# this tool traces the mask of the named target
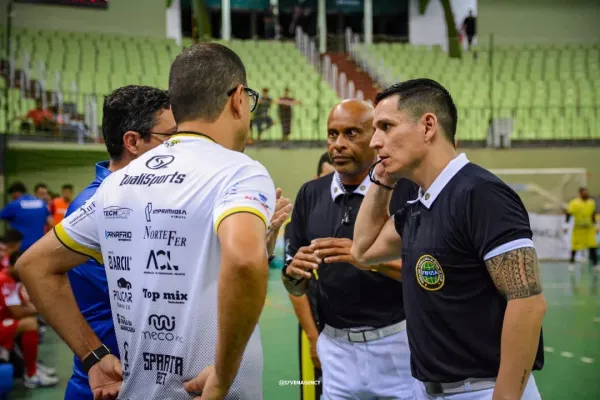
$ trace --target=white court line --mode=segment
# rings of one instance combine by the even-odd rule
[[[545,346],[544,347],[544,351],[547,352],[552,353],[554,352],[554,348],[553,347]]]
[[[592,319],[594,320],[592,321],[599,323],[600,323],[600,317],[596,317]]]
[[[585,357],[581,357],[580,360],[585,363],[590,364],[594,362],[595,361],[591,358]]]
[[[565,351],[561,352],[561,356],[565,357],[566,358],[571,358],[573,357],[573,353],[569,352],[563,352]]]

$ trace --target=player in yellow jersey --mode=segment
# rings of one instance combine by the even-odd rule
[[[596,224],[597,220],[597,214],[595,202],[590,196],[587,188],[580,188],[579,193],[579,197],[571,200],[566,211],[566,221],[569,222],[572,216],[574,220],[573,229],[571,239],[571,254],[569,270],[572,271],[574,267],[576,252],[588,249],[591,266],[596,267],[598,263],[596,238],[597,228]]]

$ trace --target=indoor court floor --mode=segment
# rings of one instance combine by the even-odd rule
[[[600,399],[600,307],[599,286],[600,272],[592,272],[587,265],[578,265],[576,272],[569,274],[566,263],[545,263],[541,266],[548,309],[544,322],[545,368],[535,375],[543,400],[561,400],[565,399],[592,400]],[[280,386],[280,380],[298,380],[297,322],[287,295],[280,281],[279,271],[271,270],[267,301],[260,322],[264,354],[264,400],[296,400],[300,398],[300,388],[296,386]],[[65,385],[70,375],[72,355],[69,350],[54,333],[48,332],[40,351],[42,360],[57,367],[61,380],[59,386],[50,389],[26,390],[18,383],[10,399],[43,399],[48,400],[63,399]]]

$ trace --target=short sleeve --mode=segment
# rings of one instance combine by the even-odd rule
[[[286,227],[285,232],[285,241],[286,245],[285,250],[285,259],[286,263],[292,260],[300,248],[309,244],[305,232],[304,205],[306,202],[305,196],[306,190],[304,185],[297,194],[290,223]]]
[[[8,204],[1,210],[0,211],[0,219],[8,220],[12,220],[16,216],[17,210],[18,207],[17,202],[13,201]]]
[[[479,257],[484,261],[501,254],[523,247],[534,247],[529,218],[526,208],[517,194],[501,180],[496,181],[486,181],[476,184],[469,192],[465,210],[467,214],[466,218],[470,241],[475,248]]]
[[[403,236],[404,227],[406,222],[406,217],[408,210],[408,205],[406,205],[400,209],[393,214],[392,218],[394,222],[394,226],[396,231],[400,237],[404,237]]]
[[[274,184],[267,171],[263,166],[258,163],[254,163],[240,168],[236,172],[229,180],[217,201],[213,210],[213,219],[215,232],[217,232],[219,226],[224,219],[233,214],[244,212],[254,214],[263,220],[267,228],[268,228],[275,209],[276,199]]]
[[[5,302],[6,306],[18,306],[23,304],[19,295],[19,291],[16,283],[14,282],[3,281],[1,284],[2,285],[0,289]]]
[[[59,241],[66,247],[73,251],[89,256],[101,264],[103,264],[97,224],[99,216],[96,203],[96,196],[94,196],[54,227],[54,232]]]
[[[575,210],[575,200],[571,200],[568,205],[567,212],[569,214],[573,214],[573,213]]]

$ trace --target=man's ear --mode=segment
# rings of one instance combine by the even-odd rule
[[[123,144],[126,151],[132,154],[137,157],[138,153],[138,151],[137,144],[139,140],[143,140],[142,139],[138,132],[132,131],[127,131],[123,136]]]
[[[438,121],[436,115],[432,113],[425,113],[422,118],[422,122],[425,128],[425,141],[430,142],[436,134],[436,128],[438,128]]]
[[[230,102],[231,106],[232,113],[235,118],[241,118],[242,114],[243,104],[243,99],[244,91],[242,85],[238,85],[234,93],[230,96],[231,98]]]

